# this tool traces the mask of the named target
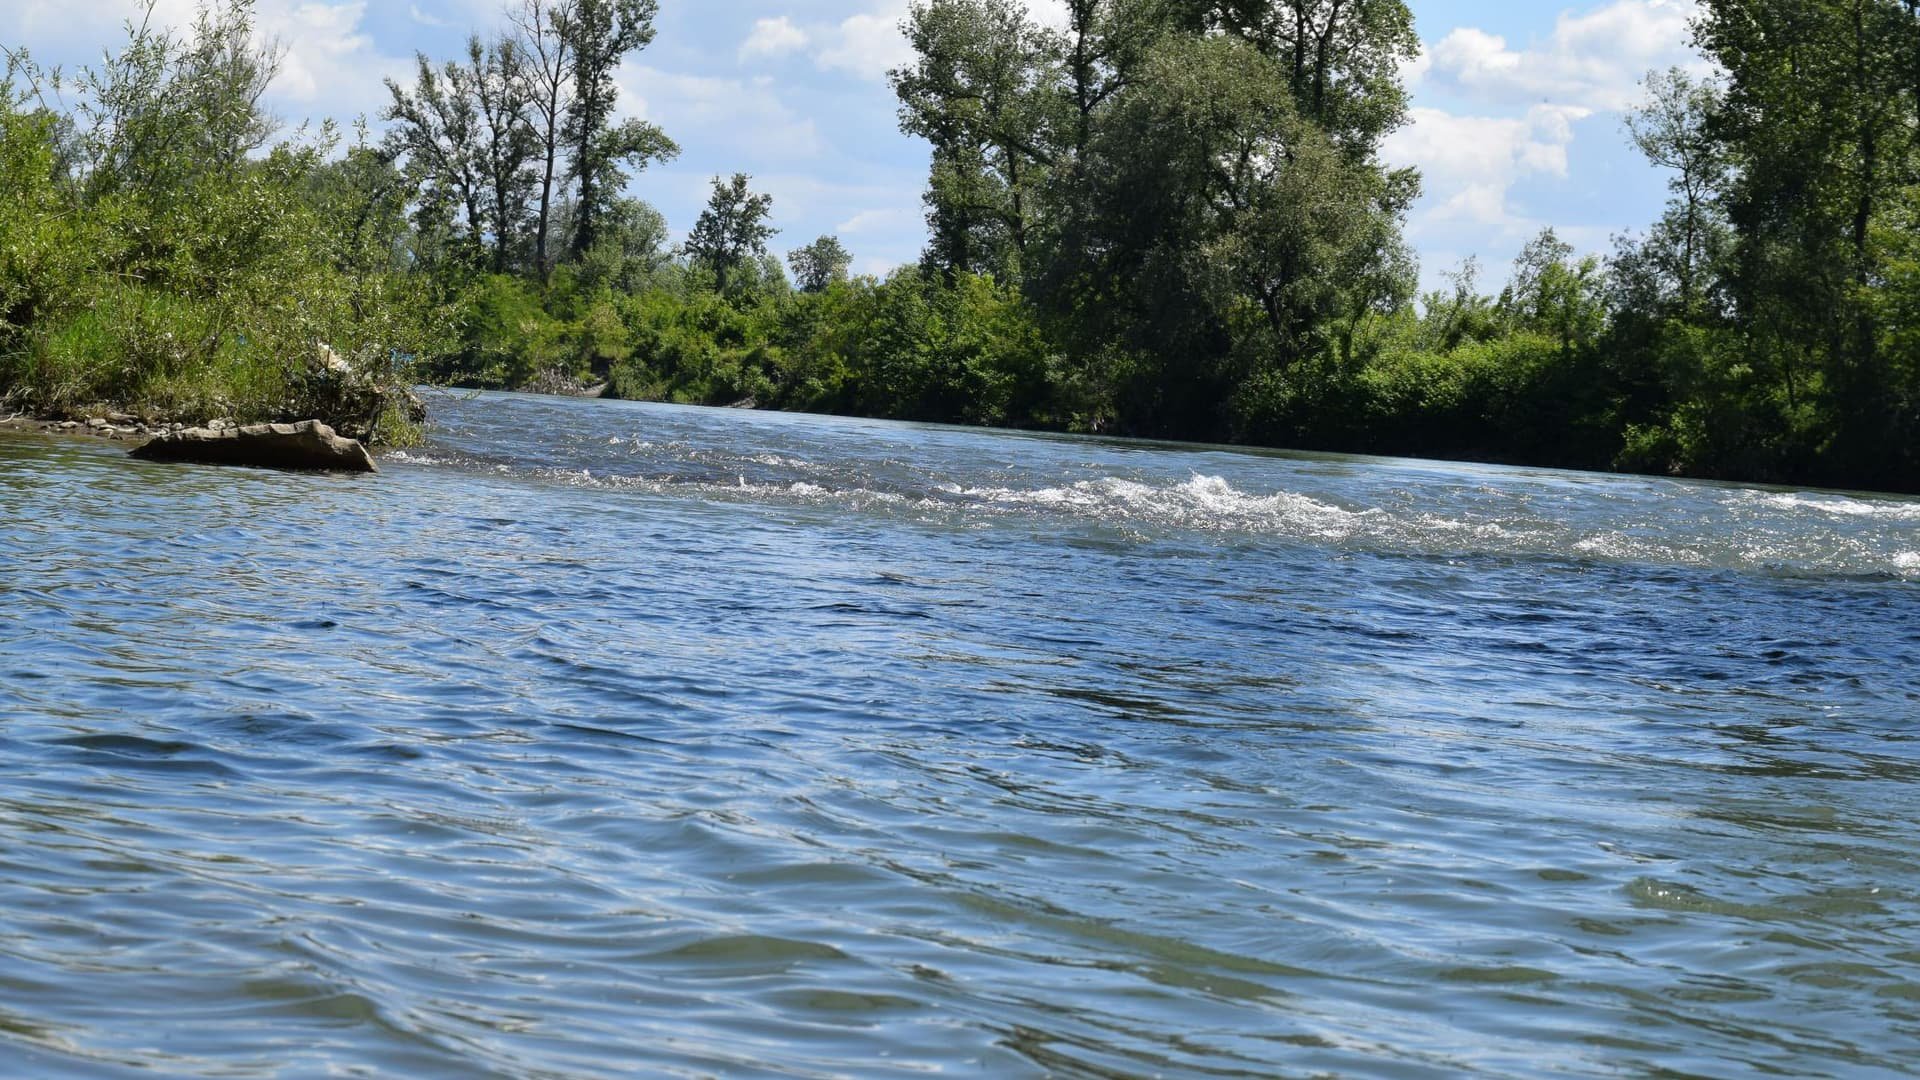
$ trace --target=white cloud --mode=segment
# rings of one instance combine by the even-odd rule
[[[738,50],[738,58],[743,60],[755,57],[777,57],[804,49],[811,39],[808,33],[793,23],[788,16],[776,18],[763,18],[756,21],[752,30]]]
[[[813,35],[817,47],[813,55],[816,63],[822,70],[840,70],[868,79],[882,79],[892,70],[913,61],[914,53],[902,29],[910,8],[909,0],[883,0],[874,10],[855,14]],[[1065,0],[1030,0],[1027,6],[1030,15],[1038,24],[1063,30],[1068,24],[1068,8]]]
[[[881,79],[891,70],[912,61],[913,52],[900,28],[906,13],[907,4],[897,3],[875,13],[856,14],[844,20],[825,37],[824,44],[814,55],[815,62],[823,69],[843,70],[865,78]]]
[[[1690,22],[1698,13],[1697,0],[1610,0],[1597,6],[1562,11],[1547,37],[1520,45],[1483,27],[1461,26],[1446,31],[1401,71],[1419,103],[1405,128],[1392,134],[1384,149],[1389,160],[1421,169],[1425,193],[1409,224],[1409,238],[1435,258],[1448,250],[1498,249],[1514,245],[1550,223],[1564,235],[1600,236],[1631,224],[1630,220],[1579,223],[1540,220],[1524,210],[1516,191],[1553,201],[1570,186],[1569,164],[1578,136],[1598,131],[1617,132],[1618,124],[1580,123],[1628,109],[1642,98],[1641,82],[1648,71],[1673,66],[1703,69],[1707,66],[1690,48]],[[1595,203],[1586,213],[1603,218],[1609,210]]]
[[[835,228],[835,233],[855,236],[865,234],[887,235],[914,228],[924,220],[923,212],[917,207],[887,207],[861,210],[838,224]]]
[[[409,16],[415,22],[421,25],[433,28],[450,28],[453,24],[449,21],[435,16],[422,10],[417,4],[411,4],[409,8]]]
[[[1420,82],[1460,91],[1486,102],[1514,105],[1548,101],[1600,111],[1620,110],[1638,101],[1640,81],[1650,69],[1699,64],[1698,58],[1688,49],[1690,22],[1697,12],[1695,0],[1617,0],[1609,5],[1582,13],[1562,12],[1549,39],[1524,49],[1513,49],[1504,37],[1474,27],[1457,28],[1432,45],[1413,73]]]
[[[0,6],[0,29],[8,43],[28,41],[42,48],[76,44],[84,45],[97,57],[97,47],[105,42],[122,40],[124,24],[141,19],[145,5],[132,1],[75,4],[68,0],[13,0]],[[158,0],[154,7],[152,25],[157,28],[183,27],[191,24],[198,10],[197,0]]]
[[[276,95],[303,104],[346,102],[364,95],[364,88],[373,72],[368,70],[369,62],[380,65],[371,38],[357,31],[368,7],[364,2],[333,4],[306,3],[288,10],[279,5],[260,11],[261,31],[280,42],[286,50],[274,90]]]
[[[660,124],[671,135],[689,147],[696,139],[704,147],[750,151],[756,159],[815,157],[825,146],[814,119],[796,114],[771,82],[672,73],[629,61],[620,67],[616,79],[621,89],[620,108],[623,113]]]
[[[884,279],[906,262],[884,256],[860,256],[855,259],[853,272],[858,275],[875,277]]]
[[[1568,150],[1574,139],[1574,123],[1593,114],[1581,107],[1539,105],[1520,118],[1459,116],[1434,108],[1414,108],[1411,124],[1390,136],[1385,149],[1387,157],[1396,163],[1419,167],[1429,196],[1423,215],[1430,223],[1451,222],[1507,229],[1526,224],[1509,206],[1510,191],[1521,179],[1541,175],[1564,178],[1568,169]]]

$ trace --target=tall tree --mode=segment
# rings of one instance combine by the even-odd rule
[[[832,285],[846,280],[852,263],[852,256],[836,236],[824,235],[807,245],[789,253],[788,262],[794,274],[796,284],[803,292],[814,293],[824,292]]]
[[[1912,0],[1705,0],[1695,41],[1728,74],[1725,101],[1712,128],[1736,166],[1725,201],[1738,243],[1733,279],[1735,298],[1747,334],[1747,363],[1758,370],[1792,371],[1797,364],[1817,367],[1823,432],[1809,432],[1809,440],[1829,444],[1834,461],[1847,475],[1870,476],[1883,469],[1897,420],[1889,411],[1888,377],[1872,295],[1883,277],[1882,255],[1873,238],[1920,167],[1916,149],[1920,99],[1920,5]]]
[[[1169,38],[1156,48],[1135,85],[1100,124],[1084,170],[1087,225],[1059,255],[1071,293],[1058,300],[1097,336],[1103,327],[1122,329],[1124,345],[1143,356],[1152,386],[1139,388],[1135,424],[1147,430],[1184,435],[1215,433],[1233,390],[1262,369],[1282,371],[1332,344],[1349,298],[1379,287],[1342,276],[1373,270],[1375,258],[1397,247],[1398,219],[1417,188],[1404,178],[1353,160],[1285,95],[1270,92],[1285,71],[1278,62],[1242,40],[1218,35]]]
[[[1646,100],[1627,115],[1626,126],[1632,139],[1651,164],[1668,171],[1673,200],[1648,245],[1672,281],[1681,310],[1692,312],[1701,301],[1703,268],[1725,247],[1725,225],[1717,202],[1725,189],[1730,167],[1727,150],[1710,129],[1721,106],[1721,89],[1715,82],[1697,80],[1680,68],[1650,74],[1645,82]]]
[[[532,108],[527,75],[517,43],[506,38],[485,46],[476,34],[469,41],[469,73],[477,111],[477,157],[488,195],[488,227],[493,237],[493,270],[500,274],[508,271],[527,215],[526,204],[535,184],[531,164],[539,149],[530,123]]]
[[[576,258],[594,246],[599,223],[624,180],[620,165],[637,169],[677,154],[677,147],[657,127],[637,120],[615,125],[613,119],[618,90],[614,75],[624,58],[646,47],[653,39],[657,0],[576,0],[565,30],[572,53],[573,95],[565,115],[564,133],[572,155],[571,172],[577,194],[571,252]]]
[[[472,253],[483,249],[485,225],[485,170],[479,148],[480,120],[472,70],[450,62],[437,70],[424,54],[416,54],[416,86],[410,92],[391,79],[385,81],[392,100],[381,117],[393,123],[387,134],[387,152],[396,158],[404,158],[422,192],[421,214],[431,217],[458,216],[445,225],[457,233],[464,232],[462,243]]]
[[[1407,98],[1397,73],[1419,47],[1403,0],[1069,0],[1063,29],[1038,29],[1017,0],[930,0],[911,9],[907,29],[917,60],[893,74],[904,129],[931,143],[928,263],[949,270],[986,270],[1013,278],[1071,335],[1081,356],[1124,357],[1135,428],[1165,434],[1218,435],[1225,402],[1258,371],[1285,371],[1301,358],[1335,346],[1349,353],[1359,323],[1407,298],[1415,275],[1399,227],[1419,184],[1412,171],[1391,171],[1379,160],[1379,145],[1407,116]]]
[[[1021,5],[1005,0],[936,0],[911,7],[906,28],[918,60],[891,73],[903,130],[931,143],[934,163],[927,197],[931,263],[950,271],[990,272],[1017,281],[1024,268],[1047,171],[1057,158],[1046,131],[1054,68],[1046,39]]]
[[[536,267],[543,279],[550,273],[556,185],[562,178],[563,130],[573,104],[573,26],[578,0],[523,0],[508,13],[517,34],[532,115],[532,129],[540,169],[536,184],[538,199],[533,223]]]
[[[1321,127],[1340,148],[1357,161],[1372,157],[1384,136],[1405,122],[1409,99],[1398,74],[1402,65],[1419,55],[1420,46],[1411,11],[1404,0],[1168,0],[1193,26],[1241,37],[1281,64],[1284,83],[1300,112]]]
[[[765,255],[767,241],[778,231],[768,222],[773,201],[770,195],[753,193],[749,188],[750,176],[737,172],[728,182],[714,177],[709,203],[698,219],[685,244],[685,252],[695,262],[714,272],[717,290],[725,293],[738,270],[749,260]]]

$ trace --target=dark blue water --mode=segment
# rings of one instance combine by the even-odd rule
[[[4,1075],[756,1076],[1793,1075],[1901,1076],[1920,1061],[1920,502],[1467,466],[1160,447],[749,413],[493,396],[435,400],[435,441],[362,479],[136,464],[115,444],[0,435],[0,1067]]]

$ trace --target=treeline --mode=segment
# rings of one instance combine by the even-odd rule
[[[1008,0],[936,0],[914,9],[909,29],[919,59],[894,77],[904,127],[932,145],[925,271],[940,280],[978,272],[1018,289],[1058,362],[1047,366],[1077,422],[1135,434],[1909,490],[1920,488],[1920,220],[1920,8],[1908,0],[1705,0],[1693,42],[1721,75],[1654,74],[1628,128],[1636,145],[1671,178],[1673,200],[1663,218],[1604,257],[1580,257],[1549,230],[1528,245],[1497,294],[1482,293],[1474,263],[1453,271],[1448,289],[1416,299],[1417,269],[1399,234],[1418,179],[1380,162],[1381,139],[1408,119],[1398,68],[1418,47],[1408,9],[1396,0],[1159,0],[1072,3],[1066,31],[1042,29]]]
[[[891,75],[903,129],[930,147],[925,256],[883,279],[850,276],[851,254],[831,235],[774,258],[775,208],[744,174],[715,178],[709,204],[678,246],[659,212],[627,193],[643,170],[678,153],[666,131],[617,118],[616,69],[653,40],[654,0],[514,0],[498,32],[390,87],[382,137],[339,149],[325,129],[276,144],[258,102],[274,62],[253,40],[246,1],[230,0],[178,38],[138,28],[120,56],[68,83],[10,56],[0,166],[21,198],[0,206],[0,391],[27,408],[140,398],[172,408],[285,413],[339,387],[301,360],[324,342],[361,372],[496,387],[605,385],[618,396],[1192,439],[1915,490],[1920,416],[1920,10],[1907,0],[1704,0],[1694,41],[1720,75],[1653,74],[1628,135],[1672,183],[1666,215],[1604,256],[1581,256],[1548,231],[1529,244],[1497,290],[1471,261],[1425,297],[1401,230],[1420,178],[1382,160],[1383,140],[1409,119],[1399,72],[1420,46],[1403,0],[1069,0],[1064,28],[1037,23],[1018,0],[926,0],[906,20],[915,59]],[[348,413],[369,400],[364,373]]]

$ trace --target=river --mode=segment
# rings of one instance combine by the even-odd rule
[[[1920,1064],[1920,501],[1482,466],[1152,445],[788,415],[500,395],[435,395],[433,439],[364,479],[138,464],[118,444],[0,434],[0,1073],[25,1076],[1296,1076],[1912,1075]]]

